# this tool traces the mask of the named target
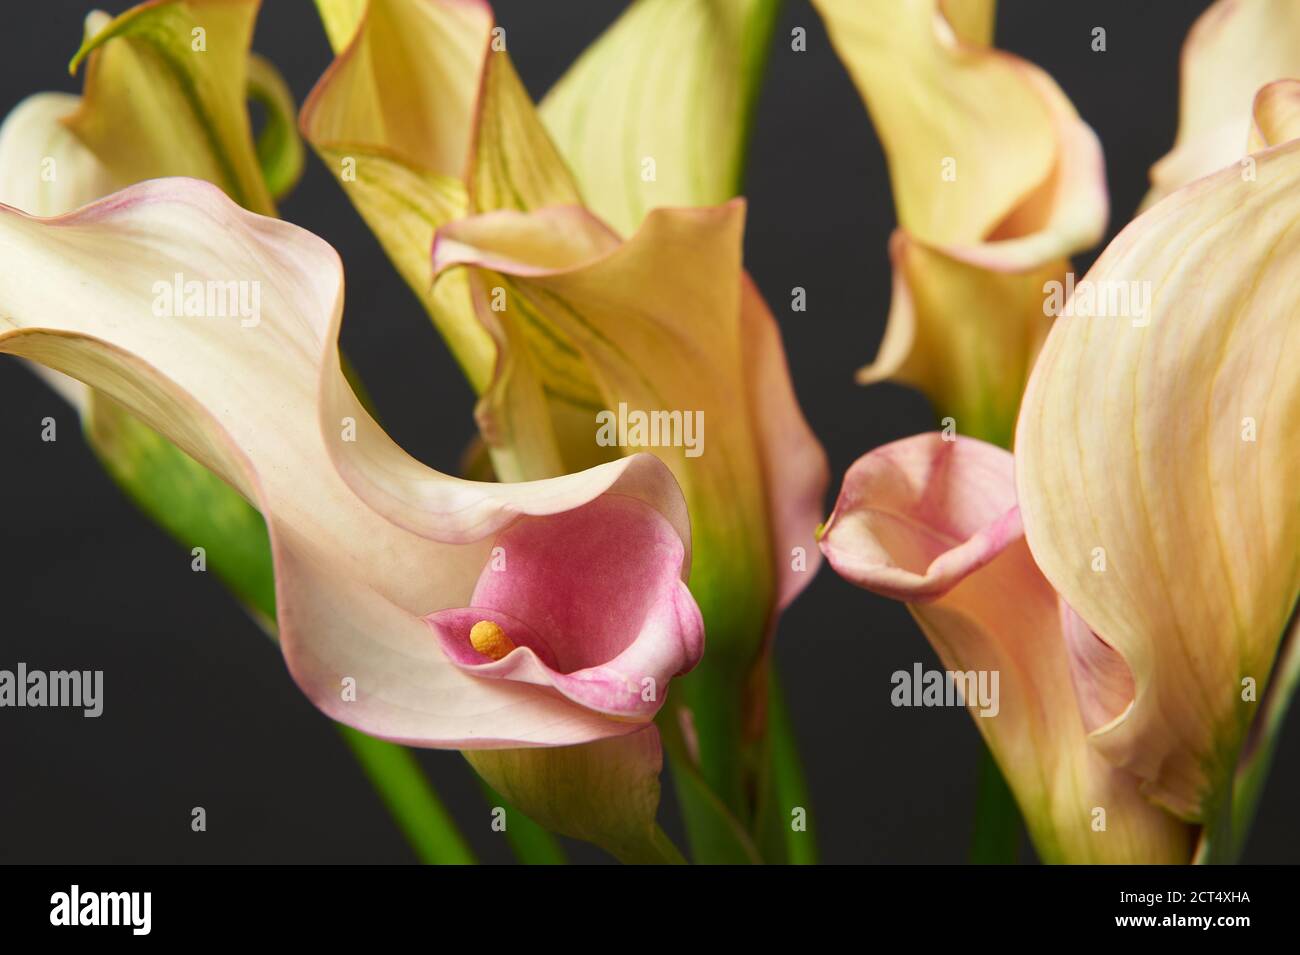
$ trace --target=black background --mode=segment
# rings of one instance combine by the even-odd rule
[[[276,650],[210,576],[191,573],[188,554],[136,513],[101,471],[78,435],[72,412],[14,360],[0,358],[0,667],[104,669],[106,711],[94,721],[69,710],[0,710],[0,862],[411,862],[414,858],[331,725],[296,691]],[[832,494],[849,463],[870,447],[933,427],[925,400],[893,385],[858,388],[851,374],[874,355],[890,299],[885,246],[894,218],[883,157],[860,102],[807,2],[790,0],[777,33],[749,158],[747,264],[780,319],[800,401],[832,460]],[[861,592],[824,570],[781,622],[776,650],[812,789],[812,818],[827,862],[957,862],[965,859],[970,838],[977,738],[968,716],[945,709],[895,709],[889,704],[890,672],[935,659],[901,605]],[[1203,2],[1005,0],[999,11],[997,44],[1048,68],[1104,142],[1112,201],[1111,234],[1128,221],[1146,187],[1146,170],[1172,143],[1177,118],[1177,53]],[[310,156],[306,176],[280,211],[338,247],[347,269],[348,299],[343,341],[397,440],[429,464],[450,471],[472,433],[472,396],[422,311],[328,172]],[[519,72],[538,98],[625,5],[611,0],[501,0],[494,5]],[[80,90],[66,70],[89,5],[78,0],[14,4],[0,33],[0,110],[41,89]],[[332,57],[310,0],[265,0],[254,47],[279,65],[300,103]],[[1300,715],[1293,712],[1245,857],[1261,863],[1300,859],[1300,838],[1289,812],[1300,800]],[[426,751],[420,758],[476,851],[487,862],[512,858],[459,754]],[[48,414],[59,419],[60,441],[42,443],[39,421]],[[789,31],[798,24],[808,30],[807,52],[789,50]],[[790,288],[807,288],[808,312],[789,313]],[[207,808],[208,832],[190,832],[190,809]],[[1093,27],[1107,28],[1107,52],[1090,50]],[[597,850],[575,846],[575,859],[603,859]],[[677,832],[669,786],[665,788],[670,831]]]

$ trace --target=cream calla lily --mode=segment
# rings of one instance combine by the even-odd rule
[[[1010,453],[975,439],[928,434],[898,441],[868,453],[851,467],[820,543],[833,569],[855,584],[906,603],[949,672],[971,675],[992,691],[986,700],[968,692],[966,704],[1016,797],[1040,857],[1046,862],[1188,862],[1192,853],[1192,830],[1140,797],[1137,777],[1108,763],[1092,745],[1087,732],[1110,719],[1128,700],[1114,689],[1127,673],[1113,651],[1084,625],[1038,571],[1023,536]]]
[[[686,448],[681,431],[649,449],[672,467],[688,499],[696,544],[691,583],[708,625],[711,653],[685,687],[708,770],[729,806],[746,803],[741,736],[761,725],[764,654],[775,616],[811,578],[819,559],[813,535],[827,478],[826,459],[797,408],[776,325],[741,263],[744,205],[645,211],[661,200],[703,202],[726,196],[720,172],[702,173],[707,144],[729,143],[714,159],[732,173],[743,123],[712,128],[702,144],[672,123],[694,93],[687,79],[667,90],[670,119],[631,115],[625,137],[653,153],[664,191],[640,181],[641,167],[621,151],[599,163],[589,132],[659,60],[652,40],[632,34],[627,22],[683,25],[688,74],[718,59],[738,71],[747,54],[727,48],[767,12],[767,4],[743,0],[641,1],[605,35],[549,98],[546,114],[582,176],[576,182],[515,73],[487,3],[440,0],[369,0],[362,11],[348,4],[321,4],[333,43],[344,46],[301,110],[300,128],[337,177],[428,311],[481,398],[475,416],[500,480],[549,478],[635,451],[626,439],[600,440],[601,414],[661,414],[685,427],[703,420],[702,446]],[[634,230],[625,239],[582,204],[586,189],[621,230]],[[728,77],[718,100],[729,110],[745,85]],[[411,489],[393,487],[387,497],[395,510],[411,506]],[[611,68],[608,87],[593,88],[596,69]]]
[[[38,216],[62,215],[138,181],[161,176],[206,177],[251,210],[274,215],[273,200],[293,185],[302,170],[303,149],[293,124],[294,102],[283,80],[268,62],[249,51],[258,0],[151,0],[115,18],[98,11],[86,17],[83,43],[73,60],[73,69],[85,63],[84,95],[50,92],[33,94],[16,106],[0,127],[0,202]],[[264,624],[270,624],[274,606],[266,536],[261,517],[229,487],[111,399],[76,380],[38,365],[33,368],[77,409],[91,447],[127,494],[156,521],[182,541],[198,536],[215,545],[211,568]],[[254,144],[247,99],[265,105],[264,128]]]
[[[1187,819],[1212,823],[1226,808],[1230,776],[1300,590],[1300,518],[1293,501],[1300,470],[1300,447],[1291,437],[1291,421],[1300,409],[1295,303],[1300,300],[1300,246],[1293,226],[1300,214],[1300,140],[1255,155],[1253,176],[1234,165],[1174,193],[1135,220],[1106,250],[1087,277],[1096,286],[1147,282],[1154,290],[1151,319],[1072,317],[1058,319],[1030,380],[1016,436],[1018,482],[1027,538],[1042,571],[1075,610],[1125,660],[1133,686],[1130,705],[1093,733],[1093,743],[1111,762],[1141,777],[1147,796]]]
[[[506,485],[473,483],[434,473],[400,451],[363,409],[338,369],[337,334],[342,312],[342,272],[334,250],[309,232],[241,210],[209,184],[171,178],[135,186],[76,213],[45,221],[0,208],[0,348],[76,377],[119,402],[242,492],[266,517],[274,556],[280,640],[291,673],[307,695],[329,716],[379,737],[427,746],[483,748],[574,744],[639,732],[663,700],[671,677],[693,666],[702,651],[702,621],[682,579],[688,571],[689,523],[680,491],[665,466],[646,454],[552,481]],[[199,290],[247,282],[258,290],[258,321],[189,309],[159,309],[159,295],[178,273]],[[498,664],[467,651],[474,620],[504,621],[516,647]],[[418,489],[421,512],[395,523],[383,514],[385,482],[400,473]],[[657,688],[650,707],[642,690],[647,679]]]
[[[894,268],[893,303],[877,360],[860,371],[859,382],[898,380],[924,390],[941,415],[954,415],[958,430],[1007,444],[1025,379],[1051,320],[1044,308],[1046,282],[1064,280],[1069,255],[1100,240],[1108,211],[1104,172],[1098,141],[1051,78],[1032,64],[989,47],[992,4],[940,4],[938,0],[894,0],[866,5],[850,0],[814,0],[832,40],[870,112],[888,159],[899,223],[889,249]]]
[[[1152,187],[1142,204],[1144,209],[1182,186],[1241,160],[1247,151],[1255,152],[1257,140],[1247,149],[1248,138],[1252,133],[1252,104],[1259,90],[1274,81],[1300,78],[1300,7],[1288,0],[1218,0],[1196,20],[1184,44],[1181,63],[1179,125],[1174,147],[1150,169]],[[1265,105],[1270,112],[1278,104],[1274,101]]]

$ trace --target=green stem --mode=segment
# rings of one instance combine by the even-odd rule
[[[1019,854],[1021,827],[1020,813],[1013,795],[987,746],[981,742],[974,832],[969,860],[975,864],[1015,864]]]
[[[703,864],[759,864],[762,860],[747,830],[706,782],[685,741],[679,725],[679,710],[670,704],[662,710],[657,720],[663,747],[669,759],[675,789],[685,822],[693,861]]]
[[[740,108],[743,117],[733,176],[733,195],[743,193],[750,142],[755,124],[762,79],[771,53],[773,37],[782,7],[782,0],[754,0],[757,9],[750,14],[742,39],[743,52],[741,89],[744,98]]]
[[[377,792],[420,859],[427,864],[475,864],[477,860],[424,774],[414,756],[407,748],[368,736],[340,723],[339,731],[375,787]]]
[[[801,865],[817,863],[817,845],[812,824],[811,800],[782,688],[773,661],[768,664],[767,723],[756,817],[756,836],[765,861]],[[795,810],[802,810],[803,827],[795,828]]]
[[[749,822],[749,805],[745,785],[745,767],[742,741],[743,693],[733,668],[721,665],[721,658],[708,659],[707,655],[700,665],[681,681],[680,689],[690,713],[699,754],[697,772],[711,791],[723,802],[743,825]],[[674,719],[673,730],[680,730]]]

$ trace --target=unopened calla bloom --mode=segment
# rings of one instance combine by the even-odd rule
[[[675,23],[673,59],[702,71],[717,57],[736,65],[745,26],[767,4],[747,2],[637,3],[548,98],[544,125],[512,67],[505,38],[486,3],[442,0],[378,0],[348,5],[320,1],[338,56],[303,106],[299,127],[331,169],[423,303],[480,396],[475,418],[501,480],[546,478],[615,459],[646,445],[672,468],[687,498],[695,542],[691,584],[708,626],[710,650],[697,681],[713,677],[695,712],[706,767],[740,764],[738,734],[749,695],[761,727],[761,663],[775,616],[808,582],[819,561],[813,535],[827,478],[825,458],[796,405],[775,321],[742,267],[743,202],[700,209],[654,208],[664,202],[702,204],[727,198],[718,173],[704,174],[709,157],[733,167],[744,117],[733,116],[698,143],[678,115],[694,94],[689,84],[663,91],[665,103],[630,111],[616,91],[658,81],[656,44]],[[728,111],[744,97],[739,81],[721,81],[722,104],[703,107],[710,116]],[[599,156],[610,137],[633,146]],[[606,114],[621,132],[614,134],[600,122]],[[548,125],[564,140],[563,150],[553,142]],[[725,714],[711,723],[704,708]],[[573,157],[575,178],[562,156]]]
[[[1019,491],[1029,545],[1048,580],[1123,660],[1132,687],[1130,704],[1093,733],[1094,744],[1110,761],[1140,777],[1147,797],[1185,818],[1220,827],[1244,735],[1255,719],[1300,589],[1300,514],[1294,506],[1300,459],[1293,423],[1300,410],[1300,343],[1294,334],[1300,297],[1300,140],[1290,140],[1255,154],[1249,174],[1235,163],[1166,197],[1135,220],[1107,249],[1087,276],[1098,286],[1148,283],[1154,290],[1150,320],[1072,317],[1058,321],[1044,347],[1026,393],[1016,438]],[[1238,125],[1243,141],[1250,124]]]
[[[876,359],[858,373],[860,383],[896,380],[922,389],[941,416],[954,416],[957,430],[1007,445],[1026,377],[1051,320],[1045,307],[1049,282],[1063,282],[1070,267],[1068,256],[1100,240],[1108,213],[1103,162],[1096,138],[1052,79],[1036,66],[990,47],[994,4],[919,0],[814,0],[833,43],[866,104],[887,157],[899,222],[889,246],[894,275],[889,322]]]
[[[292,129],[293,101],[285,83],[271,64],[249,50],[260,0],[155,0],[138,5],[115,19],[97,11],[86,18],[85,41],[70,64],[74,71],[84,63],[86,75],[83,96],[54,92],[34,93],[14,108],[0,129],[0,200],[35,215],[59,215],[138,181],[181,174],[213,182],[248,210],[274,215],[273,195],[285,193],[296,181],[302,169],[302,147]],[[251,97],[266,106],[267,123],[255,145],[247,102]]]
[[[648,723],[674,676],[693,667],[703,650],[701,616],[685,585],[690,537],[684,501],[667,468],[649,455],[637,455],[568,477],[512,485],[473,483],[436,473],[405,454],[368,415],[340,374],[337,337],[343,302],[341,265],[331,247],[298,227],[243,211],[211,184],[168,178],[134,186],[77,212],[45,221],[0,207],[0,349],[69,374],[117,401],[239,490],[266,518],[273,553],[280,642],[293,679],[325,714],[376,736],[417,745],[455,748],[550,747],[656,732]],[[189,301],[234,283],[256,290],[257,320],[192,313]],[[651,842],[656,834],[653,819],[627,811],[601,821],[619,827],[619,847]],[[513,647],[498,658],[474,651],[470,631],[483,621],[496,624]],[[158,304],[177,274],[184,276],[185,301]]]
[[[1127,703],[1124,664],[1059,597],[1036,566],[1024,538],[1016,496],[1012,455],[977,439],[933,433],[897,441],[866,454],[848,470],[835,510],[824,528],[821,546],[831,566],[849,581],[876,593],[905,602],[948,671],[972,676],[994,694],[987,700],[966,692],[967,707],[1015,795],[1039,855],[1046,862],[1188,862],[1192,854],[1192,830],[1140,796],[1137,777],[1109,763],[1090,741],[1088,733],[1115,717]]]
[[[1243,159],[1248,152],[1256,152],[1262,141],[1252,137],[1252,115],[1259,112],[1256,95],[1275,81],[1300,79],[1300,8],[1290,0],[1219,0],[1199,17],[1186,38],[1181,59],[1179,124],[1174,148],[1151,168],[1152,187],[1142,204],[1147,207],[1182,186]],[[1281,120],[1276,111],[1295,96],[1272,91],[1264,105],[1266,126]],[[1293,137],[1284,135],[1272,141],[1280,142]]]
[[[150,0],[114,18],[96,11],[86,18],[84,41],[71,66],[85,68],[83,96],[51,92],[33,94],[16,106],[0,127],[0,202],[36,216],[64,214],[136,182],[163,176],[186,176],[210,180],[247,209],[274,215],[274,199],[292,187],[303,167],[303,148],[293,125],[294,104],[286,85],[269,63],[248,50],[258,9],[258,0]],[[59,373],[33,366],[79,412],[88,442],[117,484],[151,517],[181,541],[203,540],[210,551],[210,567],[265,627],[275,612],[269,550],[262,518],[237,493],[116,402]],[[248,106],[250,98],[265,106],[264,124],[255,144]]]

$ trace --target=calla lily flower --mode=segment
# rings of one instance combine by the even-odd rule
[[[905,602],[949,672],[998,675],[995,704],[982,709],[971,695],[966,704],[1016,797],[1040,857],[1047,862],[1188,862],[1192,853],[1192,830],[1139,795],[1139,778],[1110,764],[1091,743],[1089,733],[1113,719],[1128,702],[1124,681],[1129,673],[1113,649],[1095,635],[1057,594],[1038,569],[1025,541],[1016,495],[1012,455],[990,444],[963,436],[948,440],[936,433],[904,439],[867,453],[848,470],[836,506],[824,529],[820,544],[831,566],[849,581],[873,592]]]
[[[648,454],[632,456],[572,476],[510,485],[472,483],[436,473],[404,454],[367,414],[340,373],[336,337],[342,312],[342,273],[335,251],[305,230],[243,211],[210,184],[174,179],[141,184],[66,216],[42,220],[0,207],[0,348],[77,378],[119,402],[238,489],[266,517],[274,558],[280,641],[292,676],[327,715],[379,737],[419,745],[467,749],[567,745],[655,731],[648,723],[674,676],[692,668],[703,650],[701,616],[686,587],[690,534],[684,501],[667,468]],[[259,289],[260,320],[252,326],[235,317],[158,314],[158,289],[179,272],[200,289],[247,281]],[[623,842],[656,832],[651,816],[619,819]],[[483,642],[472,633],[480,623],[496,628],[496,640]]]
[[[887,157],[899,223],[889,245],[894,274],[891,309],[878,356],[857,375],[862,384],[892,379],[923,390],[941,416],[952,416],[959,431],[1008,445],[1024,383],[1051,320],[1044,307],[1048,282],[1064,282],[1071,254],[1095,244],[1103,235],[1108,205],[1101,151],[1095,136],[1050,77],[1032,64],[992,48],[993,3],[894,0],[865,4],[850,0],[814,0],[832,41],[869,110]]]
[[[83,44],[72,61],[72,69],[86,65],[83,96],[50,92],[33,94],[16,106],[0,127],[0,202],[37,216],[63,215],[135,182],[163,176],[206,178],[251,211],[275,215],[274,199],[292,187],[303,167],[303,149],[294,127],[294,103],[286,85],[270,63],[249,50],[259,3],[255,0],[150,0],[115,18],[96,11],[86,18]],[[262,517],[224,483],[114,401],[71,378],[37,365],[32,367],[75,407],[82,420],[87,440],[113,478],[141,508],[180,540],[202,539],[212,550],[211,568],[265,627],[275,615],[269,549]],[[263,129],[255,144],[247,102],[251,98],[266,107]]]
[[[1182,51],[1179,125],[1174,148],[1151,168],[1152,187],[1142,204],[1144,209],[1186,184],[1235,163],[1265,142],[1274,143],[1293,138],[1293,134],[1265,140],[1254,138],[1262,106],[1265,126],[1284,121],[1277,111],[1295,100],[1294,87],[1288,95],[1277,89],[1266,95],[1263,105],[1255,100],[1273,81],[1300,79],[1300,9],[1287,0],[1220,0],[1202,14],[1190,30]]]
[[[1213,123],[1238,130],[1236,146],[1184,153],[1221,170],[1208,176],[1173,158],[1160,166],[1166,188],[1195,178],[1137,218],[1106,250],[1085,279],[1093,288],[1156,288],[1147,314],[1106,316],[1069,312],[1057,319],[1033,371],[1020,411],[1015,458],[976,441],[919,436],[869,453],[851,469],[821,544],[840,574],[866,588],[907,602],[948,669],[1000,671],[1003,697],[996,717],[974,717],[1016,795],[1041,855],[1067,861],[1187,861],[1199,826],[1198,859],[1233,859],[1252,811],[1259,771],[1238,769],[1247,742],[1266,753],[1298,676],[1293,633],[1285,657],[1278,654],[1300,592],[1292,492],[1300,463],[1282,423],[1300,400],[1287,314],[1296,299],[1293,236],[1300,171],[1299,83],[1271,75],[1277,59],[1260,72],[1267,84],[1243,97],[1222,89],[1241,115]],[[1246,56],[1243,35],[1264,36],[1269,3],[1218,4],[1192,31],[1184,66],[1226,65],[1229,50]],[[1107,809],[1110,833],[1119,822],[1127,836],[1100,839],[1077,822],[1088,804]],[[1191,101],[1220,89],[1188,69],[1183,117],[1209,115]],[[1232,806],[1244,781],[1244,806]]]
[[[213,182],[244,207],[263,214],[275,215],[273,196],[289,191],[302,171],[302,145],[292,133],[293,100],[286,85],[272,65],[249,50],[260,0],[151,0],[115,18],[96,11],[86,18],[85,41],[71,63],[72,71],[86,63],[84,95],[48,92],[31,95],[13,110],[0,128],[0,200],[35,215],[56,216],[138,181],[181,174]],[[266,106],[267,122],[255,145],[247,103],[251,97]]]
[[[727,198],[745,122],[734,108],[748,95],[741,81],[747,31],[771,20],[770,2],[640,2],[593,47],[547,99],[540,118],[512,67],[505,38],[486,3],[442,0],[370,0],[362,5],[323,2],[319,4],[338,55],[302,108],[299,128],[331,169],[424,305],[481,399],[475,417],[501,480],[535,479],[576,471],[645,447],[669,465],[687,497],[695,541],[691,586],[707,622],[711,651],[697,675],[684,684],[706,770],[730,806],[745,801],[740,736],[762,726],[762,667],[775,616],[809,581],[819,562],[813,534],[828,476],[825,457],[798,410],[774,320],[742,266],[743,202],[701,209],[655,208],[665,202],[707,204]],[[693,90],[686,80],[665,94],[669,109],[627,110],[625,101],[666,54],[647,25],[681,30],[672,58],[700,71],[728,63],[717,100],[707,96],[702,116],[728,116],[726,123],[683,126],[678,115]],[[626,426],[629,414],[668,421],[676,430],[658,440]],[[628,148],[610,152],[606,115]],[[601,438],[602,421],[616,426]]]
[[[1246,733],[1256,716],[1300,589],[1294,490],[1300,475],[1300,457],[1288,423],[1300,405],[1294,325],[1299,253],[1292,227],[1300,213],[1300,139],[1256,153],[1251,176],[1235,165],[1197,181],[1156,204],[1119,235],[1088,274],[1095,284],[1148,283],[1156,289],[1150,322],[1074,317],[1057,321],[1027,389],[1017,435],[1018,482],[1028,541],[1045,576],[1122,658],[1133,686],[1131,705],[1094,733],[1094,743],[1111,762],[1139,776],[1148,797],[1184,818],[1219,826],[1231,803],[1231,779]]]

